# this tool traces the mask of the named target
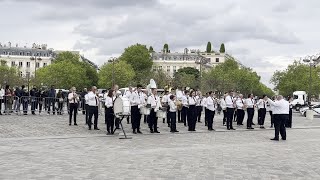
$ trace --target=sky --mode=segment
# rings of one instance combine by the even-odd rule
[[[226,0],[222,1],[212,0],[92,0],[57,0],[53,1],[35,0],[0,0],[1,9],[0,14],[1,18],[0,23],[1,30],[0,41],[3,44],[11,42],[20,46],[30,46],[34,43],[41,44],[48,44],[48,47],[57,50],[78,50],[86,57],[100,66],[110,58],[118,56],[130,45],[138,43],[153,46],[155,51],[160,51],[165,43],[169,44],[170,52],[183,52],[184,48],[205,50],[208,40],[212,43],[214,50],[218,50],[221,43],[225,43],[227,53],[231,54],[243,64],[251,68],[261,76],[261,81],[269,87],[274,87],[270,83],[270,79],[276,70],[283,70],[295,60],[319,53],[320,49],[317,41],[320,37],[318,19],[320,15],[320,1],[316,0],[303,1],[299,0]]]

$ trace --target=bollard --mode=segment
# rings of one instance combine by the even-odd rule
[[[312,122],[314,115],[314,114],[313,110],[310,110],[310,109],[306,111],[306,116],[307,120],[311,120]]]

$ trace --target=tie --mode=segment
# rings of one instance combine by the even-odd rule
[[[75,96],[75,94],[73,92],[73,97],[76,97]],[[75,100],[76,102],[75,98],[74,99],[74,103],[76,103]]]

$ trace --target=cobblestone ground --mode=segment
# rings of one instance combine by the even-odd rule
[[[237,131],[226,131],[222,123],[222,116],[218,115],[215,119],[215,132],[208,132],[203,123],[197,124],[197,132],[189,133],[182,123],[177,125],[180,133],[171,134],[168,127],[159,120],[160,134],[150,134],[146,124],[142,124],[143,135],[133,135],[130,130],[130,126],[124,122],[125,128],[133,139],[127,140],[119,140],[122,135],[110,136],[105,136],[104,118],[100,117],[100,131],[88,131],[84,123],[84,116],[79,115],[78,126],[68,126],[68,118],[65,114],[61,116],[37,115],[20,116],[14,115],[0,116],[0,179],[291,179],[320,179],[320,117],[310,121],[295,112],[293,120],[294,128],[287,130],[288,141],[273,142],[269,140],[274,134],[273,129],[246,131],[243,127],[236,127]],[[268,115],[266,125],[271,123]]]

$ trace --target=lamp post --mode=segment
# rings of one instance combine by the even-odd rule
[[[312,67],[315,67],[319,62],[319,60],[320,56],[316,57],[318,56],[311,55],[313,56],[308,56],[303,59],[303,62],[307,63],[309,66],[310,67],[309,72],[309,85],[308,90],[309,88],[308,93],[308,105],[310,110],[311,108],[311,97],[312,81]]]

